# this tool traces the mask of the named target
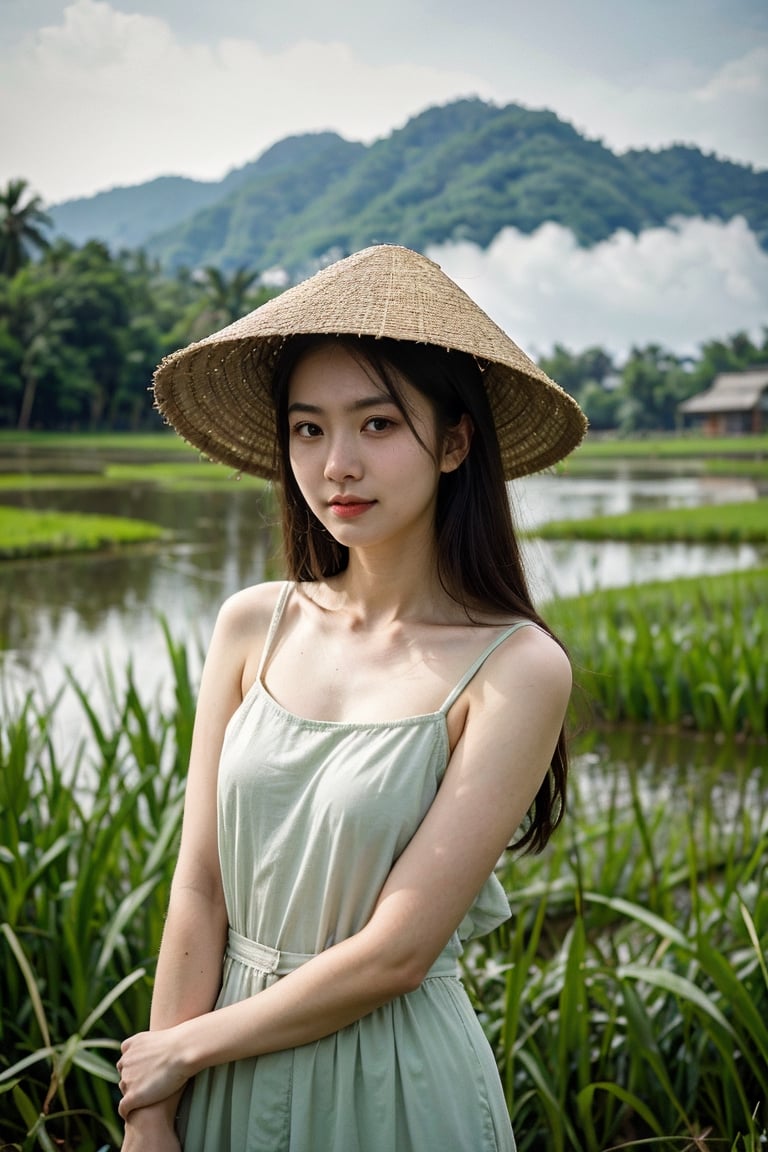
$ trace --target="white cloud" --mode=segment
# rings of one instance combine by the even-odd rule
[[[396,7],[378,53],[364,52],[362,36],[369,17],[352,21],[357,47],[347,37],[349,21],[332,18],[322,43],[312,38],[289,41],[286,34],[270,48],[255,32],[193,40],[158,15],[120,11],[107,0],[71,0],[58,22],[36,30],[23,44],[0,53],[0,180],[22,175],[50,202],[172,172],[214,180],[288,134],[331,128],[350,138],[368,141],[385,134],[427,106],[469,95],[551,109],[615,149],[692,142],[723,155],[768,167],[768,49],[759,37],[748,52],[734,40],[731,58],[702,64],[693,39],[689,58],[662,51],[645,68],[599,68],[592,56],[566,51],[559,37],[544,36],[535,21],[516,29],[511,18],[485,28],[443,21],[436,36],[425,36],[419,52],[392,35],[399,19],[405,32],[405,12]],[[619,26],[605,31],[607,54],[627,52]],[[632,26],[635,36],[651,36],[651,16]],[[427,11],[413,10],[411,22],[420,36]],[[405,64],[397,45],[415,57]],[[296,29],[317,26],[296,18]]]
[[[621,357],[634,345],[656,343],[680,353],[694,353],[702,342],[747,330],[758,334],[768,322],[768,257],[742,218],[725,223],[692,218],[634,235],[622,231],[591,249],[580,248],[569,230],[550,222],[528,237],[511,228],[500,233],[486,252],[469,242],[432,248],[429,254],[531,355],[547,354],[557,341],[574,351],[599,344]]]
[[[682,66],[663,83],[658,74],[651,83],[641,78],[635,82],[615,80],[582,70],[577,62],[563,65],[543,55],[528,52],[514,79],[521,100],[536,105],[547,105],[588,135],[600,138],[614,150],[666,146],[672,143],[694,143],[705,151],[761,167],[768,167],[768,133],[764,130],[768,119],[768,47],[759,46],[705,74],[700,69],[688,70],[687,83],[681,87],[679,78],[687,72]]]
[[[751,99],[757,97],[764,101],[768,85],[768,48],[760,47],[752,50],[742,57],[725,63],[706,84],[702,85],[695,93],[696,99],[706,104],[711,104],[724,96],[745,95]]]
[[[50,202],[117,184],[135,184],[165,172],[218,180],[229,168],[249,161],[276,140],[293,133],[332,128],[354,139],[372,139],[407,119],[414,110],[473,91],[488,95],[483,82],[467,73],[417,65],[365,65],[344,43],[319,44],[299,41],[282,50],[267,53],[255,41],[222,38],[211,45],[181,43],[161,18],[119,12],[103,0],[76,0],[65,9],[63,24],[43,28],[16,58],[8,62],[0,90],[3,167],[9,176],[22,175]]]

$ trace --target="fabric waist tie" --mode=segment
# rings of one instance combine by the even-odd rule
[[[312,954],[304,954],[281,951],[248,938],[229,927],[226,955],[263,973],[283,976],[295,970],[312,958]]]
[[[283,976],[295,970],[313,958],[314,954],[293,953],[277,949],[250,939],[229,928],[226,955],[263,973]],[[458,977],[458,967],[456,957],[444,952],[437,959],[428,972],[426,979],[437,977]]]

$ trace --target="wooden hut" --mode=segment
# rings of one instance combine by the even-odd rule
[[[768,366],[751,368],[745,371],[722,373],[717,376],[710,388],[689,398],[678,406],[685,426],[697,428],[705,434],[715,436],[761,433],[768,428]]]

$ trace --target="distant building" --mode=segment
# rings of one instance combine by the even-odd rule
[[[710,388],[681,403],[678,407],[686,426],[700,429],[705,434],[715,436],[760,433],[768,429],[768,365],[739,372],[722,373],[717,376]]]

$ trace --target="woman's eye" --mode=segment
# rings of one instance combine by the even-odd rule
[[[371,417],[366,423],[365,427],[374,432],[381,432],[386,430],[393,425],[393,421],[383,417]]]
[[[318,425],[310,422],[303,422],[294,426],[294,431],[297,436],[304,438],[313,438],[322,434],[322,431]]]

